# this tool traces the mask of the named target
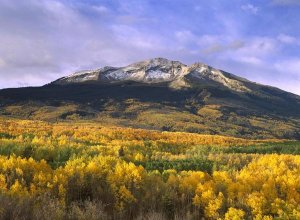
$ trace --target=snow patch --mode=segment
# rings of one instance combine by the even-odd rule
[[[147,72],[146,79],[153,80],[169,80],[173,77],[172,76],[170,73],[164,72],[160,70],[151,70]]]

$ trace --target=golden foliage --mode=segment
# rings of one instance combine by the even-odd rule
[[[164,167],[162,171],[154,170],[147,170],[145,166],[140,165],[154,160],[159,161],[176,162],[203,156],[201,152],[202,146],[215,146],[226,149],[235,146],[242,146],[259,145],[269,141],[280,143],[283,140],[250,140],[220,136],[202,135],[177,132],[161,132],[138,129],[98,126],[94,124],[71,124],[61,123],[53,124],[37,121],[0,120],[0,153],[0,186],[1,194],[20,198],[34,198],[38,196],[49,195],[58,200],[62,207],[70,209],[75,202],[82,202],[91,200],[103,203],[109,213],[120,212],[126,212],[128,216],[133,216],[144,210],[153,210],[164,211],[171,219],[175,212],[194,212],[207,219],[216,219],[237,220],[250,218],[255,219],[300,219],[300,156],[296,155],[256,154],[227,154],[212,152],[203,155],[209,160],[215,162],[216,168],[211,172],[204,170],[177,170]],[[124,151],[123,156],[117,155],[121,146]],[[77,212],[81,214],[81,209],[73,209]]]

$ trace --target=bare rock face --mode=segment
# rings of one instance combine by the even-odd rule
[[[241,79],[233,75],[229,74],[227,74],[228,76],[226,76],[224,72],[221,71],[200,63],[197,63],[192,65],[189,69],[189,74],[196,78],[196,79],[203,80],[210,80],[219,83],[228,88],[235,91],[240,92],[251,92],[251,90],[245,86]],[[231,75],[231,77],[229,77],[229,75]]]
[[[107,66],[100,69],[76,72],[68,76],[59,79],[51,83],[60,85],[91,82],[92,81],[97,82],[110,83],[126,81],[132,81],[146,83],[159,83],[168,82],[170,87],[177,89],[184,87],[189,87],[191,83],[216,83],[226,87],[237,92],[249,92],[252,90],[245,86],[243,80],[233,75],[226,74],[222,71],[213,68],[201,63],[196,63],[189,66],[177,61],[173,61],[163,58],[156,58],[148,60],[134,63],[125,67],[109,67]]]

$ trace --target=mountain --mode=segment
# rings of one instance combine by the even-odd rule
[[[186,65],[177,61],[172,61],[162,58],[156,58],[129,65],[125,67],[104,67],[96,70],[80,71],[54,81],[42,87],[34,87],[0,90],[0,114],[6,117],[16,117],[51,121],[66,120],[99,122],[105,124],[172,131],[184,131],[202,133],[230,135],[232,136],[258,138],[300,138],[300,97],[273,87],[258,84],[237,76],[211,67],[201,63]]]
[[[188,66],[177,61],[172,61],[162,58],[157,58],[149,60],[135,63],[128,66],[119,68],[107,66],[96,70],[93,70],[76,72],[66,77],[61,78],[51,83],[51,84],[62,85],[84,83],[90,82],[105,83],[114,83],[127,81],[131,81],[150,84],[169,83],[169,87],[176,89],[184,87],[191,87],[191,81],[195,81],[199,84],[210,84],[223,86],[238,92],[249,92],[252,90],[245,86],[243,82],[247,82],[247,80],[238,77],[218,70],[210,67],[204,64],[198,63]]]

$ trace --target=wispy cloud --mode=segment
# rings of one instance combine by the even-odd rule
[[[297,38],[294,37],[286,34],[279,34],[277,38],[280,42],[288,44],[294,44],[299,43],[297,39]]]
[[[105,13],[109,12],[109,9],[106,7],[102,5],[95,5],[91,7],[91,8],[100,13]]]
[[[245,45],[243,41],[239,40],[236,40],[232,41],[227,44],[225,44],[221,45],[220,43],[216,43],[211,45],[203,50],[203,53],[208,55],[211,54],[223,52],[227,51],[236,50],[237,50],[244,47]]]
[[[241,8],[243,10],[249,12],[253,14],[257,14],[259,10],[259,8],[251,4],[244,4],[246,5],[242,5]]]
[[[289,72],[287,73],[292,74],[297,77],[300,78],[300,58],[289,58],[289,59],[282,61],[276,62],[274,65],[277,70],[281,72]]]
[[[285,6],[290,5],[300,5],[300,1],[298,0],[272,0],[272,3],[276,5],[287,5]]]
[[[6,63],[5,62],[1,57],[0,59],[0,67],[4,67]]]
[[[263,64],[262,60],[254,56],[250,56],[252,55],[248,56],[247,55],[245,56],[236,57],[236,59],[234,59],[243,63],[246,63],[257,66],[257,65],[261,65]]]

